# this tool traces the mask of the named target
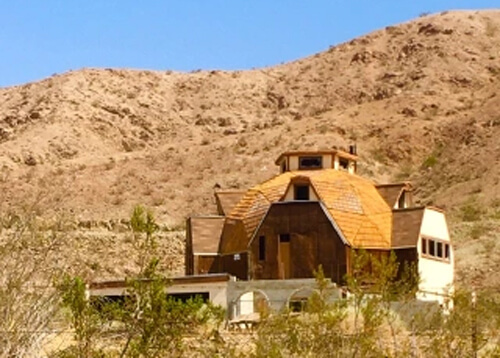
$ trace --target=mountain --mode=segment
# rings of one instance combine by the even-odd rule
[[[0,90],[0,211],[10,212],[21,206],[35,208],[40,216],[51,218],[65,216],[76,222],[76,231],[99,228],[99,237],[104,238],[129,217],[133,206],[140,203],[153,208],[160,223],[170,230],[180,228],[186,215],[214,213],[213,187],[247,188],[277,173],[273,160],[283,151],[294,149],[323,149],[357,144],[360,161],[360,173],[378,182],[412,179],[420,203],[437,205],[451,212],[462,278],[482,283],[485,273],[474,268],[475,262],[487,260],[484,270],[499,259],[494,255],[496,208],[500,206],[500,80],[500,10],[455,11],[420,17],[410,22],[385,28],[303,59],[273,67],[244,71],[197,71],[189,73],[111,69],[83,69],[53,76],[42,81]],[[463,216],[471,211],[478,214],[472,219]],[[179,253],[179,241],[174,252]],[[475,231],[477,240],[470,238]]]

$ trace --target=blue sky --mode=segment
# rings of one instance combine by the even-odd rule
[[[424,12],[436,12],[453,9],[478,9],[500,7],[500,0],[429,1],[342,0],[147,0],[1,0],[0,5],[0,87],[14,85],[44,78],[54,74],[85,67],[110,67],[189,71],[196,69],[245,69],[272,65],[310,55],[355,37],[389,25],[409,20]]]

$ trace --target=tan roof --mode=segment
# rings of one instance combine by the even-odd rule
[[[416,246],[417,244],[422,222],[423,214],[425,210],[425,207],[416,207],[414,208],[395,210],[393,213],[392,245],[394,248],[401,247],[409,247]]]
[[[228,215],[237,204],[246,192],[247,191],[215,191],[215,195],[220,215]]]
[[[376,186],[380,194],[391,208],[395,206],[403,189],[411,190],[411,184],[408,182],[400,182],[402,183],[386,184],[382,184]]]
[[[328,213],[340,229],[344,237],[352,247],[367,248],[390,248],[391,244],[392,220],[392,210],[380,195],[373,182],[355,175],[331,169],[323,170],[299,171],[285,172],[249,190],[228,217],[234,225],[244,229],[246,239],[237,243],[233,242],[235,238],[240,236],[229,230],[224,229],[221,248],[223,252],[230,248],[235,251],[240,250],[245,250],[255,230],[267,211],[271,203],[282,200],[292,180],[299,177],[301,180],[308,179],[320,200],[326,208]]]
[[[193,249],[193,254],[208,253],[217,253],[219,249],[219,243],[224,224],[225,217],[219,216],[208,216],[204,217],[190,217],[190,226]]]

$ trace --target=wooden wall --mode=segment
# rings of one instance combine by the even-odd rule
[[[194,265],[193,274],[195,275],[213,273],[217,273],[221,272],[220,269],[220,256],[216,255],[194,255]]]
[[[248,273],[248,257],[249,257],[247,252],[243,252],[238,254],[229,254],[220,256],[221,264],[221,272],[227,273],[236,277],[242,280],[249,280]]]
[[[253,240],[250,249],[250,274],[252,279],[313,278],[313,272],[321,263],[326,276],[336,282],[341,282],[346,272],[346,248],[334,228],[317,202],[291,202],[287,203],[273,204]],[[284,277],[284,272],[280,250],[280,234],[290,234],[290,268],[289,277]],[[265,260],[259,260],[259,236],[265,236],[266,245]]]
[[[185,274],[188,275],[193,275],[194,273],[194,266],[193,247],[193,243],[191,223],[191,218],[186,219],[186,236],[185,259]]]

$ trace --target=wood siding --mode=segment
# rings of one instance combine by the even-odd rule
[[[216,255],[194,255],[194,267],[193,274],[196,275],[212,273],[220,273],[220,256]]]
[[[220,256],[222,272],[227,273],[236,277],[242,280],[248,280],[248,253],[242,252],[243,253],[224,255],[225,256]]]
[[[250,260],[251,268],[250,273],[252,279],[285,279],[284,263],[280,262],[280,257],[284,257],[280,253],[280,235],[290,234],[290,267],[289,278],[313,278],[313,270],[317,270],[318,266],[322,265],[326,277],[330,278],[335,282],[342,282],[346,271],[346,253],[345,246],[322,209],[317,202],[290,202],[273,204],[257,232],[255,238],[250,245]],[[259,260],[259,236],[265,236],[266,248],[266,255],[265,260]]]

